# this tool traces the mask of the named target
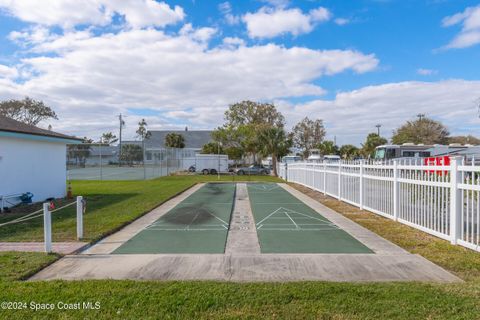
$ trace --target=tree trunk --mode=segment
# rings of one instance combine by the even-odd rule
[[[275,177],[278,177],[277,168],[277,159],[276,155],[272,155],[272,162],[273,172]]]

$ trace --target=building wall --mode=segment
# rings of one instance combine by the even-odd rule
[[[0,137],[0,195],[6,195],[20,193],[30,192],[34,194],[33,201],[42,201],[48,198],[53,197],[57,198],[66,196],[66,144],[59,142],[51,142],[5,137]]]

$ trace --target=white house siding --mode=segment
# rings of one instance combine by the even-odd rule
[[[33,201],[42,201],[48,198],[53,197],[57,198],[66,196],[66,147],[65,143],[59,142],[52,142],[6,137],[0,137],[0,195],[6,195],[20,193],[30,192],[34,194]]]

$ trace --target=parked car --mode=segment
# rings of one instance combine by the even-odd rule
[[[281,160],[282,163],[293,163],[298,161],[302,161],[302,158],[299,156],[290,155],[288,156],[284,156]]]
[[[323,161],[327,163],[336,163],[341,161],[341,157],[337,155],[326,155],[323,157]]]
[[[266,174],[270,174],[270,169],[269,169],[262,165],[251,165],[247,167],[241,167],[236,169],[235,172],[238,175],[243,175],[248,174],[252,175],[261,174],[259,175]]]

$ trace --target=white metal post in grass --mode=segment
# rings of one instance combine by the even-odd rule
[[[452,244],[457,244],[457,240],[460,238],[461,228],[461,220],[462,208],[463,202],[461,190],[458,185],[462,183],[462,178],[461,174],[458,169],[458,166],[461,165],[461,157],[452,157],[450,166],[450,181],[451,185],[450,190],[450,235]]]
[[[51,218],[51,214],[49,210],[49,203],[44,203],[43,206],[44,226],[44,249],[46,253],[51,253],[52,251],[52,245]]]
[[[83,238],[83,197],[81,196],[77,196],[76,201],[77,224],[77,239],[79,240]]]

